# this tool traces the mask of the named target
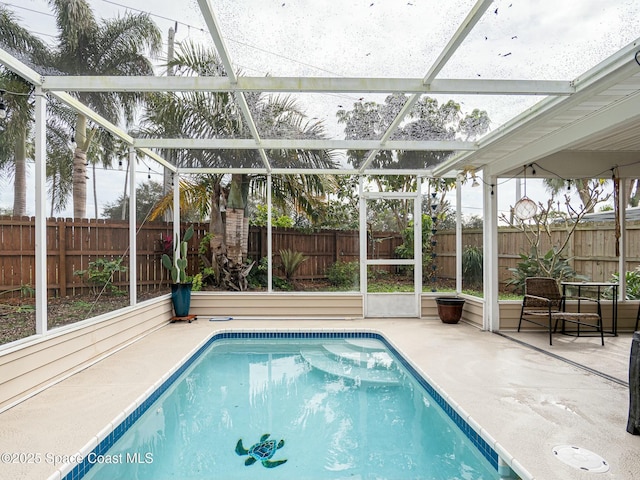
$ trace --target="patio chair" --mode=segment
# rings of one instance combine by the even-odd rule
[[[634,329],[634,332],[638,331],[638,325],[640,321],[640,304],[638,310],[637,314],[636,321]]]
[[[599,299],[584,297],[563,296],[560,291],[560,287],[555,279],[546,277],[530,277],[525,280],[525,291],[518,328],[519,333],[523,321],[530,322],[549,329],[549,342],[552,346],[552,335],[557,329],[558,322],[562,321],[561,333],[571,335],[580,336],[582,327],[600,334],[601,343],[604,347],[604,340],[601,308]],[[581,312],[581,302],[593,302],[597,303],[596,312]],[[566,300],[578,300],[578,312],[566,312]],[[577,331],[567,331],[564,326],[568,322],[577,326]]]

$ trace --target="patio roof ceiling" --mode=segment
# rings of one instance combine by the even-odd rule
[[[227,77],[82,77],[45,75],[1,49],[0,62],[26,79],[81,112],[110,132],[153,158],[171,170],[197,173],[238,171],[332,173],[400,173],[442,176],[453,176],[466,169],[485,169],[491,176],[520,176],[525,165],[535,164],[537,175],[580,178],[610,177],[613,168],[622,177],[640,177],[640,67],[637,58],[640,39],[635,40],[579,76],[563,80],[550,80],[541,61],[539,77],[516,79],[511,72],[503,73],[500,66],[487,65],[494,78],[483,72],[452,79],[444,75],[459,71],[460,50],[472,51],[482,35],[486,41],[496,29],[489,21],[497,17],[499,8],[507,9],[513,6],[490,0],[460,0],[447,7],[444,15],[451,16],[438,34],[449,41],[432,40],[431,48],[441,44],[441,49],[424,63],[406,60],[369,66],[370,71],[390,71],[394,76],[326,75],[288,74],[283,67],[270,76],[237,75],[238,65],[228,44],[234,28],[239,29],[245,25],[242,13],[248,2],[238,3],[239,16],[226,16],[221,23],[216,16],[218,4],[222,13],[227,14],[230,7],[220,0],[214,8],[209,0],[197,0],[203,21],[224,66]],[[72,96],[75,91],[232,91],[250,133],[246,138],[137,138],[90,110]],[[248,92],[271,92],[296,95],[305,100],[335,95],[346,95],[345,104],[355,98],[403,93],[408,99],[380,138],[365,137],[348,141],[332,133],[325,140],[294,138],[284,133],[273,138],[263,133],[246,99]],[[499,102],[525,104],[526,109],[511,120],[501,123],[486,136],[474,141],[459,139],[445,141],[398,139],[393,134],[406,119],[411,107],[424,95],[446,98],[443,94],[480,103],[488,97]],[[180,168],[159,156],[159,150],[168,148],[229,149],[255,149],[262,162],[246,167],[230,163],[215,167]],[[360,150],[368,153],[359,165],[347,165],[329,171],[303,165],[285,168],[274,163],[268,151],[278,149],[332,149],[336,151]],[[372,159],[379,150],[447,151],[452,153],[441,164],[383,170],[372,167]],[[266,40],[285,26],[274,23],[274,32],[262,31],[255,41]],[[421,76],[401,76],[417,65],[423,64]],[[528,71],[527,64],[536,64],[526,58],[516,71]],[[361,63],[350,69],[357,74],[363,72]],[[398,24],[411,20],[411,11]],[[354,49],[364,47],[355,43]]]

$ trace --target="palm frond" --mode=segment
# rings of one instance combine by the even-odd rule
[[[205,218],[209,213],[211,208],[210,200],[212,192],[212,181],[207,181],[189,180],[185,179],[180,181],[180,207],[181,211],[196,210],[199,214],[201,218]],[[173,190],[171,190],[158,202],[148,218],[154,220],[159,218],[169,211],[173,211]]]
[[[162,46],[162,41],[160,31],[147,14],[126,14],[125,16],[103,21],[102,27],[98,32],[99,45],[96,46],[96,55],[95,70],[107,75],[153,75],[153,65],[146,55],[157,56]]]
[[[227,76],[221,61],[215,50],[203,46],[191,41],[184,41],[181,45],[175,55],[174,59],[167,63],[167,68],[173,68],[176,75],[191,76]]]
[[[56,23],[59,33],[60,63],[66,66],[65,71],[71,71],[82,74],[85,64],[82,60],[89,46],[95,45],[97,33],[99,28],[91,8],[86,0],[49,0],[49,4],[53,7],[56,18]]]
[[[25,28],[20,25],[17,18],[14,13],[9,10],[4,5],[0,5],[0,44],[7,49],[19,53],[21,57],[26,57],[37,63],[51,63],[45,60],[50,57],[47,45]]]

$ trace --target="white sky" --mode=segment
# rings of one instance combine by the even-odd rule
[[[468,0],[210,0],[225,39],[232,61],[248,75],[316,76],[423,77],[475,2]],[[640,3],[636,0],[584,0],[565,2],[554,0],[496,0],[441,73],[440,78],[487,78],[571,80],[640,36],[637,20],[640,16]],[[97,18],[107,18],[125,12],[124,4],[136,10],[149,11],[165,36],[170,26],[178,25],[176,40],[211,43],[196,0],[88,0]],[[487,110],[495,128],[541,99],[536,97],[467,96],[454,97],[467,113],[476,107]],[[52,44],[56,23],[46,0],[5,0],[4,4],[9,6],[29,29]],[[342,131],[335,121],[335,111],[342,106],[348,110],[361,94],[307,94],[300,96],[309,116],[324,120],[331,135],[340,139]],[[119,172],[99,173],[99,203],[112,201],[123,192],[124,174]],[[462,207],[467,214],[481,214],[479,189],[466,188]],[[515,202],[515,181],[499,185],[500,210],[505,211]],[[12,184],[10,179],[0,179],[0,206],[12,206]],[[541,200],[547,195],[529,179],[527,196]],[[383,101],[384,95],[365,95],[364,100]],[[146,181],[148,170],[141,164],[140,179]],[[152,178],[162,180],[152,170]],[[86,212],[94,211],[90,202]],[[33,205],[33,191],[28,204]]]

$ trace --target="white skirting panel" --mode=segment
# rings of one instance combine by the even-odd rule
[[[365,317],[401,317],[420,318],[420,296],[413,293],[369,293],[365,295]]]

